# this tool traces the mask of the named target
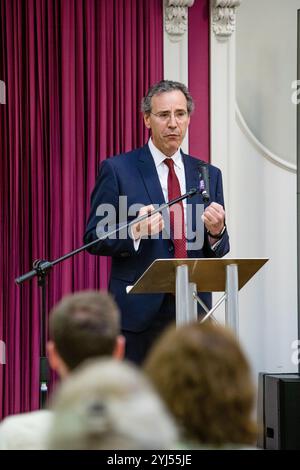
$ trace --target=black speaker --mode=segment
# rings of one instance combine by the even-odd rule
[[[258,420],[261,430],[258,442],[258,446],[265,449],[288,450],[300,450],[300,374],[273,374],[259,373],[258,401]]]

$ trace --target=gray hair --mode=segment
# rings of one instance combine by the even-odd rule
[[[141,111],[145,114],[149,114],[152,109],[151,101],[153,96],[158,95],[162,93],[178,90],[182,92],[186,98],[187,102],[187,108],[188,114],[192,113],[194,109],[194,102],[192,97],[189,92],[187,87],[182,83],[174,81],[168,80],[161,80],[161,81],[151,86],[146,95],[142,100],[141,105]]]
[[[115,449],[158,449],[162,450],[174,448],[178,435],[174,421],[167,410],[159,396],[142,372],[132,364],[111,359],[105,359],[98,358],[89,361],[79,366],[58,388],[52,399],[53,418],[48,433],[46,445],[48,449],[65,449],[69,450],[78,449],[88,450]]]

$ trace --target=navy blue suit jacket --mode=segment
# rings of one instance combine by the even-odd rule
[[[131,285],[137,280],[155,259],[168,258],[174,258],[174,247],[172,239],[163,239],[161,235],[159,239],[142,239],[138,251],[135,251],[132,239],[128,237],[124,239],[119,238],[112,240],[108,239],[100,242],[89,249],[91,254],[112,256],[112,265],[109,289],[120,307],[122,329],[136,332],[145,330],[157,314],[166,294],[143,294],[131,295],[126,293],[126,286]],[[85,244],[97,238],[96,227],[102,217],[95,214],[100,204],[110,204],[116,208],[117,217],[119,210],[119,196],[128,196],[128,208],[133,204],[154,205],[161,204],[165,202],[154,161],[147,144],[143,147],[105,160],[101,165],[99,174],[91,198],[91,210],[84,238]],[[206,231],[204,228],[204,242],[201,248],[188,250],[188,258],[211,258],[224,256],[229,250],[229,239],[226,230],[216,251],[211,250]],[[210,188],[210,202],[214,201],[224,206],[221,171],[215,167],[209,164]],[[183,154],[187,190],[199,186],[199,160],[190,156]],[[187,200],[187,204],[192,204],[192,213],[197,204],[203,204],[202,195],[197,195]],[[201,293],[201,297],[207,305],[211,306],[211,293]],[[127,216],[116,219],[117,224],[130,220]]]

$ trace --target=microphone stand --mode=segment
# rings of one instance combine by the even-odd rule
[[[52,261],[42,260],[37,260],[33,262],[33,269],[15,279],[16,284],[19,285],[36,277],[38,278],[38,285],[41,289],[40,316],[40,397],[39,395],[40,408],[44,408],[46,403],[48,387],[49,369],[46,354],[46,292],[47,276],[52,268],[54,266],[100,242],[116,234],[121,230],[127,229],[133,225],[140,222],[157,213],[183,200],[191,197],[198,193],[204,192],[201,188],[197,189],[193,188],[183,195],[167,203],[161,205],[153,211],[137,218],[102,235],[96,239]]]

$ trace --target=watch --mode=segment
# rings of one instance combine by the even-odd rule
[[[226,225],[224,223],[224,226],[222,230],[217,234],[215,235],[211,234],[208,230],[207,232],[210,237],[214,239],[218,240],[222,238],[224,233],[226,229]]]

